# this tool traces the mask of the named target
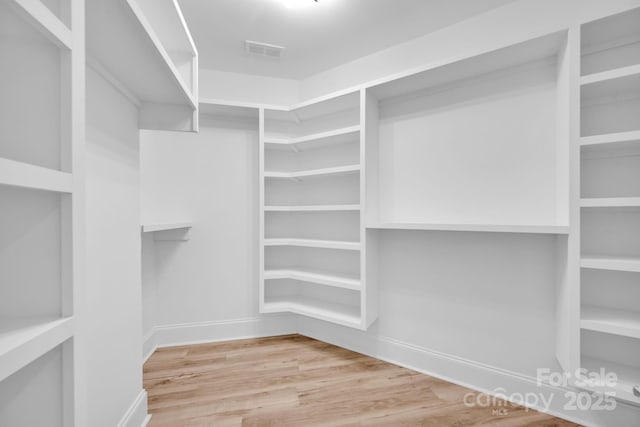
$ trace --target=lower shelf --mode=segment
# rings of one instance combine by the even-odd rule
[[[350,327],[357,328],[361,328],[361,322],[360,311],[358,307],[332,303],[327,302],[319,299],[301,296],[286,296],[288,297],[266,298],[263,308],[263,312],[267,313],[290,312]]]
[[[39,317],[37,318],[1,318],[0,323],[0,382],[73,336],[73,318],[45,318]]]
[[[606,333],[640,339],[640,312],[620,310],[591,306],[582,306],[581,325],[583,329]]]
[[[589,358],[582,358],[582,368],[587,370],[590,373],[599,373],[602,368],[607,373],[615,373],[618,380],[616,385],[612,387],[604,387],[600,385],[587,385],[586,389],[598,392],[603,392],[614,393],[617,399],[638,405],[640,402],[640,395],[633,391],[636,387],[640,389],[640,369],[607,361]]]

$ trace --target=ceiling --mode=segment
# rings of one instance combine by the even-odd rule
[[[515,0],[320,0],[316,3],[312,0],[178,0],[199,51],[200,66],[217,70],[282,78],[301,79],[380,50],[440,29],[503,5]],[[282,58],[275,59],[252,56],[244,52],[244,40],[252,40],[286,47]]]

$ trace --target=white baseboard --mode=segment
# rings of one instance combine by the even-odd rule
[[[640,425],[640,407],[618,402],[615,411],[591,411],[567,410],[565,393],[577,391],[569,388],[556,387],[546,384],[538,385],[536,378],[508,371],[385,337],[366,333],[312,319],[300,318],[298,322],[298,333],[302,335],[345,348],[456,384],[481,393],[510,397],[514,394],[535,394],[551,402],[547,411],[543,405],[525,404],[524,406],[589,427],[612,427]]]
[[[155,327],[145,338],[143,345],[145,360],[158,348],[212,342],[293,334],[297,333],[423,373],[489,395],[496,395],[496,391],[509,398],[513,393],[538,395],[551,402],[549,408],[534,404],[524,404],[534,409],[589,427],[612,427],[640,425],[640,407],[618,402],[616,411],[573,411],[565,409],[565,393],[574,389],[544,385],[538,386],[535,378],[399,341],[394,339],[290,314],[274,315],[225,321],[205,322]],[[118,427],[130,427],[128,423]]]
[[[146,361],[157,348],[243,339],[285,335],[297,333],[297,320],[295,315],[287,314],[274,314],[251,318],[236,319],[221,321],[202,322],[172,325],[155,326],[144,338],[143,345],[143,361]]]
[[[147,405],[147,392],[144,390],[141,391],[117,425],[117,427],[146,427],[152,416],[148,414]]]

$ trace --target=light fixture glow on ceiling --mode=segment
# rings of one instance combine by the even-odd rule
[[[291,9],[298,9],[312,7],[318,5],[320,0],[280,0],[280,1],[286,8]]]

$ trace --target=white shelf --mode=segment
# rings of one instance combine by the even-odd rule
[[[191,228],[194,224],[192,222],[185,221],[181,222],[176,222],[145,224],[141,226],[143,233],[150,232],[165,231],[181,229],[187,228]]]
[[[66,193],[71,193],[73,188],[72,175],[68,173],[15,161],[0,157],[0,185],[4,185],[34,189],[39,190]]]
[[[640,312],[629,311],[591,306],[582,306],[581,327],[583,329],[640,339]]]
[[[339,241],[317,240],[309,239],[285,238],[272,238],[270,239],[264,239],[264,246],[289,246],[298,247],[321,248],[358,251],[362,248],[359,242]]]
[[[48,39],[59,47],[72,50],[72,34],[68,27],[61,21],[39,0],[9,0],[9,4],[13,6],[16,11],[35,28],[45,35]]]
[[[581,199],[581,207],[623,207],[640,207],[640,197],[624,197],[622,198],[591,198]]]
[[[636,272],[640,272],[640,258],[609,257],[594,255],[583,255],[581,262],[581,268],[597,269],[619,271]]]
[[[264,279],[269,280],[286,279],[295,280],[335,287],[359,291],[361,288],[361,281],[357,278],[353,277],[339,276],[316,271],[297,269],[281,269],[277,270],[266,270],[264,273]]]
[[[135,0],[106,1],[100,0],[87,0],[86,8],[87,46],[88,62],[96,70],[108,75],[106,77],[124,87],[143,107],[149,104],[160,104],[172,108],[171,112],[163,111],[164,115],[173,116],[177,108],[188,117],[198,106],[197,95],[186,83],[168,53],[168,46],[164,46],[154,27]],[[196,56],[197,52],[181,52],[181,54]],[[180,14],[173,1],[173,13]],[[175,20],[182,19],[176,15]],[[185,37],[191,38],[187,33]]]
[[[613,102],[640,97],[640,80],[639,75],[634,74],[632,75],[627,75],[608,80],[603,80],[586,85],[581,86],[581,102],[583,107],[587,106]]]
[[[330,176],[351,174],[359,172],[362,168],[358,165],[350,165],[344,166],[327,168],[293,172],[271,172],[265,171],[264,176],[265,178],[274,179],[299,179],[311,177],[315,177]]]
[[[602,82],[628,76],[640,75],[640,65],[633,65],[629,66],[620,68],[592,74],[581,77],[581,84],[586,85],[595,83]]]
[[[0,382],[6,378],[73,336],[73,318],[23,318],[19,319],[9,318],[1,318],[0,323]]]
[[[599,373],[602,368],[607,373],[615,373],[618,379],[616,387],[606,388],[600,385],[595,384],[591,385],[587,385],[586,389],[598,392],[610,392],[615,393],[616,399],[636,404],[640,404],[640,396],[636,396],[633,391],[634,387],[640,387],[640,368],[635,368],[607,361],[585,357],[583,357],[581,367],[589,372],[595,372]]]
[[[422,223],[384,223],[369,225],[366,228],[373,229],[402,230],[448,231],[483,232],[546,234],[569,234],[569,226],[539,225],[511,225],[489,224],[444,224]]]
[[[625,148],[631,146],[640,146],[640,131],[630,131],[632,132],[627,132],[590,136],[581,138],[581,146],[585,148],[594,148],[598,147],[615,149],[618,148]]]
[[[265,137],[264,144],[273,148],[281,147],[296,148],[302,148],[303,145],[307,145],[314,142],[320,145],[328,145],[347,142],[356,140],[360,131],[360,126],[352,126],[339,129],[292,138]]]
[[[361,324],[359,308],[340,304],[329,303],[318,299],[300,296],[286,296],[288,297],[270,298],[266,298],[263,308],[263,313],[268,313],[289,312],[355,328],[360,328]]]
[[[304,205],[302,206],[265,206],[264,210],[268,212],[326,212],[333,211],[337,212],[346,211],[360,211],[360,205]]]

